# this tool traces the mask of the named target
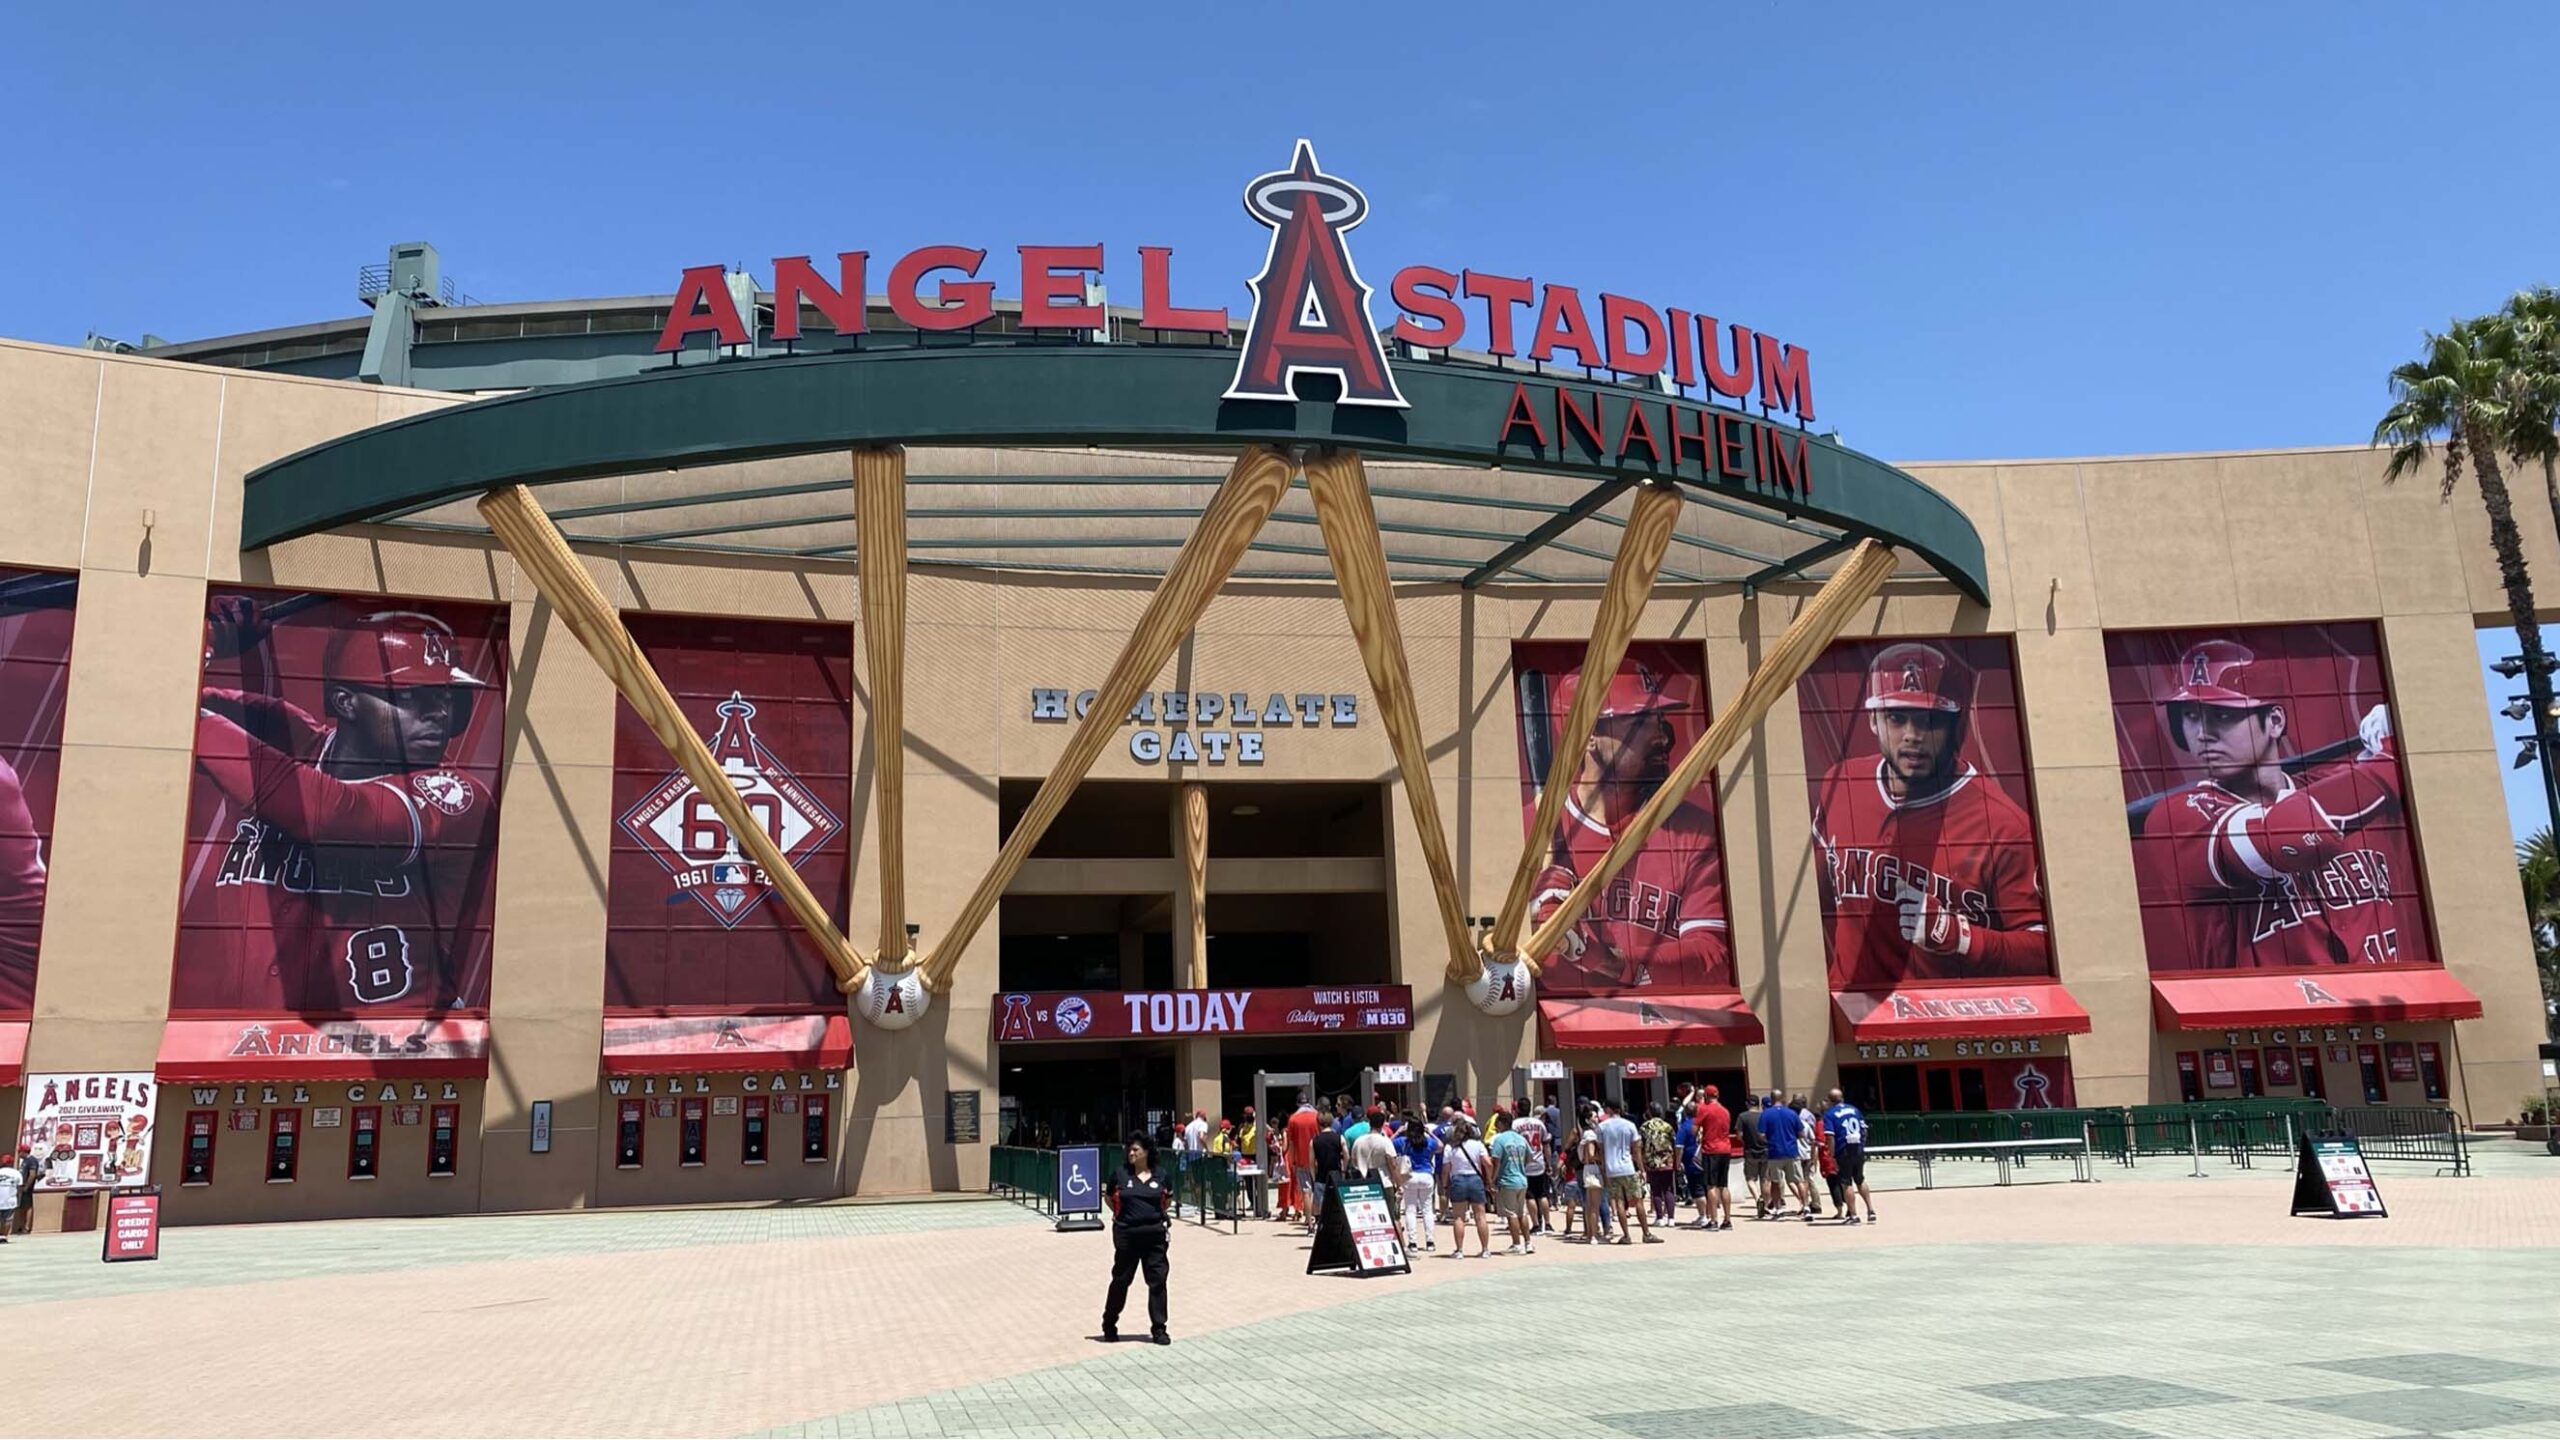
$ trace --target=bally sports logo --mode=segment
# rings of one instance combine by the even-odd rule
[[[670,874],[669,905],[697,901],[724,928],[736,928],[772,891],[768,875],[743,855],[735,837],[694,783],[680,769],[669,772],[621,818],[621,826]],[[784,856],[797,868],[837,834],[843,824],[757,736],[752,725],[757,707],[735,691],[718,706],[719,727],[707,746],[746,805]]]

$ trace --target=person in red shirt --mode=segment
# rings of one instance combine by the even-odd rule
[[[1823,860],[1834,988],[1887,985],[1906,980],[2043,975],[2050,973],[2049,938],[2032,822],[2021,807],[1962,756],[1974,682],[1971,670],[1936,645],[1906,641],[1882,648],[1871,663],[1863,709],[1880,753],[1840,761],[1819,785],[1814,831]]]
[[[2339,764],[2291,769],[2285,760],[2293,728],[2275,667],[2235,640],[2211,640],[2191,647],[2180,659],[2176,688],[2164,704],[2164,723],[2173,745],[2195,757],[2205,776],[2159,800],[2142,824],[2144,860],[2144,889],[2177,896],[2187,952],[2169,968],[2245,969],[2392,963],[2402,960],[2393,873],[2407,865],[2405,840],[2389,822],[2402,814],[2402,782],[2388,709],[2376,704],[2361,717],[2356,754]]]
[[[1315,1136],[1324,1124],[1310,1098],[1302,1095],[1298,1106],[1284,1125],[1284,1139],[1289,1178],[1285,1194],[1283,1218],[1302,1218],[1311,1230],[1317,1215],[1308,1181],[1313,1173]]]
[[[466,732],[483,681],[458,661],[454,634],[443,621],[412,611],[372,613],[332,635],[324,657],[324,718],[275,696],[209,687],[201,692],[195,751],[199,852],[182,905],[183,933],[172,1007],[315,1014],[436,1011],[483,1006],[496,801],[477,779],[445,764],[446,749]],[[267,636],[253,601],[221,596],[210,609],[206,644],[209,659],[238,654]]]
[[[1554,994],[1593,993],[1649,987],[1696,990],[1731,985],[1733,973],[1715,817],[1703,806],[1683,800],[1604,888],[1545,961],[1539,984]],[[1566,797],[1549,865],[1541,874],[1532,901],[1532,925],[1543,923],[1610,850],[1619,829],[1644,806],[1672,770],[1675,738],[1669,714],[1699,707],[1695,679],[1631,662],[1611,679],[1578,775]],[[1560,713],[1569,711],[1581,676],[1567,676],[1557,684],[1554,704]]]
[[[1738,1148],[1729,1110],[1721,1104],[1719,1086],[1707,1085],[1693,1115],[1697,1146],[1704,1172],[1704,1186],[1700,1200],[1700,1217],[1692,1227],[1703,1230],[1727,1230],[1731,1228],[1730,1164]]]

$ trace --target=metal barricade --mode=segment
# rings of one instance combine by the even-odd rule
[[[2467,1177],[2471,1172],[2467,1144],[2459,1117],[2448,1109],[2432,1107],[2356,1106],[2336,1108],[2334,1126],[2356,1136],[2360,1152],[2369,1160],[2410,1161],[2437,1164],[2437,1172]]]

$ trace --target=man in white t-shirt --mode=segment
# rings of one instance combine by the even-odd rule
[[[1549,1231],[1547,1206],[1552,1184],[1549,1172],[1549,1155],[1553,1140],[1537,1108],[1525,1101],[1516,1102],[1512,1127],[1530,1146],[1524,1168],[1528,1176],[1527,1201],[1531,1235]]]
[[[1186,1154],[1196,1157],[1205,1152],[1210,1127],[1203,1109],[1195,1109],[1195,1115],[1182,1131],[1182,1145]]]
[[[1619,1244],[1634,1244],[1628,1228],[1630,1213],[1642,1231],[1644,1243],[1662,1243],[1650,1233],[1649,1187],[1636,1161],[1640,1135],[1637,1127],[1623,1115],[1619,1101],[1612,1099],[1603,1103],[1605,1117],[1598,1128],[1608,1195],[1618,1217]]]

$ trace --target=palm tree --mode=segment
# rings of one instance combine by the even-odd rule
[[[2503,449],[2519,463],[2539,463],[2554,521],[2556,534],[2560,534],[2560,479],[2555,479],[2555,462],[2560,462],[2560,376],[2560,291],[2544,285],[2514,293],[2500,314],[2515,331],[2519,363],[2510,375],[2511,415]]]
[[[2555,849],[2553,832],[2547,827],[2533,833],[2514,848],[2535,951],[2542,992],[2545,1000],[2547,1033],[2555,1017],[2560,1017],[2560,849]]]
[[[2545,652],[2502,461],[2547,456],[2551,439],[2549,399],[2536,375],[2533,332],[2503,313],[2452,323],[2446,332],[2426,334],[2423,358],[2397,366],[2388,377],[2394,401],[2375,428],[2372,444],[2391,446],[2386,484],[2424,465],[2435,445],[2442,448],[2441,496],[2449,499],[2469,465],[2481,496],[2511,621],[2517,635],[2538,737],[2552,712],[2551,663]],[[2548,767],[2556,757],[2544,752],[2539,758]]]

